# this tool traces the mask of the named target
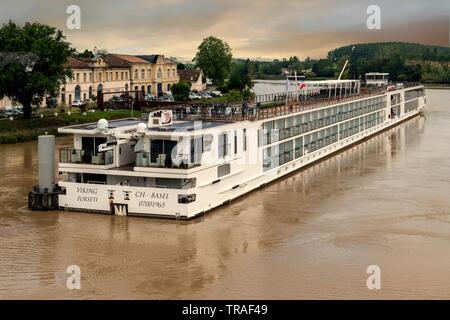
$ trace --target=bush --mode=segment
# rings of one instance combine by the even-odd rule
[[[181,81],[177,83],[173,85],[172,84],[171,91],[175,101],[186,101],[189,99],[189,95],[191,87],[191,83],[186,81]]]
[[[229,91],[229,88],[227,84],[223,84],[218,86],[217,85],[217,90],[218,90],[222,93],[224,94],[229,93],[230,89]]]

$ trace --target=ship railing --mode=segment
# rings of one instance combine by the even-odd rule
[[[147,152],[138,152],[136,155],[136,159],[135,166],[138,167],[166,168],[179,169],[190,169],[201,165],[198,163],[193,163],[189,161],[189,155],[182,155],[178,154],[174,160],[170,155],[164,154],[160,154],[155,157],[151,157],[151,153]]]
[[[235,122],[249,120],[251,121],[270,118],[298,112],[311,110],[335,104],[343,103],[382,94],[388,90],[388,86],[369,86],[367,87],[361,87],[360,93],[339,93],[335,96],[325,91],[316,95],[303,95],[297,91],[284,92],[254,96],[240,101],[231,101],[218,103],[196,102],[171,107],[174,113],[174,119],[178,120],[201,121],[214,121]],[[402,85],[391,90],[393,91],[421,85],[421,82],[400,82]]]
[[[102,165],[110,165],[114,163],[113,150],[109,150],[104,152],[98,152],[96,153],[90,150],[86,150],[71,148],[61,148],[59,151],[59,157],[60,163],[73,164],[79,164]]]

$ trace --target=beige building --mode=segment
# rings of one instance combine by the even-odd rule
[[[206,89],[206,81],[204,81],[204,79],[203,72],[199,70],[193,69],[187,69],[185,70],[181,70],[179,73],[179,77],[180,81],[186,81],[191,83],[191,90],[194,91],[200,92]]]
[[[143,59],[136,56],[129,55],[115,54],[111,54],[107,56],[110,60],[117,61],[121,61],[128,65],[130,72],[130,91],[139,91],[145,94],[152,93],[153,85],[154,83],[152,75],[152,64],[146,60]]]
[[[149,62],[151,65],[151,94],[156,95],[160,95],[170,91],[171,90],[171,86],[179,81],[177,71],[177,66],[176,62],[164,57],[164,55],[139,55],[138,57]]]
[[[61,85],[60,91],[57,99],[58,103],[63,103],[70,105],[75,100],[85,101],[95,96],[100,92],[104,93],[129,90],[130,86],[130,69],[128,65],[121,60],[111,59],[107,56],[97,56],[91,59],[70,58],[68,62],[70,68],[72,69],[73,77],[66,79],[65,83]]]
[[[72,69],[73,75],[73,79],[67,79],[65,84],[61,86],[58,103],[64,102],[69,105],[75,100],[84,101],[98,95],[99,90],[106,94],[109,92],[132,91],[140,91],[144,94],[160,95],[168,92],[173,84],[178,82],[177,65],[174,61],[167,59],[162,55],[151,55],[137,56],[117,54],[109,54],[102,56],[97,56],[92,59],[70,58],[69,64]]]
[[[92,58],[83,58],[73,57],[69,58],[68,65],[72,70],[73,76],[69,78],[61,85],[57,98],[57,104],[63,104],[70,105],[76,100],[85,101],[97,96],[99,91],[105,94],[112,92],[135,91],[140,91],[146,94],[151,94],[156,96],[161,95],[170,91],[172,85],[178,82],[177,65],[174,61],[166,58],[162,55],[146,55],[138,56],[115,54],[107,54],[105,55],[99,55]],[[0,100],[0,108],[11,105],[8,98]],[[109,96],[105,96],[105,99],[111,98],[113,94]]]

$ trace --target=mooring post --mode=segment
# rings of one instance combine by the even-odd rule
[[[33,190],[29,193],[28,204],[29,208],[33,210],[53,210],[58,208],[58,195],[60,194],[60,190],[55,183],[55,137],[52,135],[42,135],[38,139],[39,176],[39,184],[33,187]]]
[[[55,136],[51,135],[43,135],[38,137],[38,147],[39,169],[39,190],[42,194],[46,188],[50,192],[54,189],[55,177]]]

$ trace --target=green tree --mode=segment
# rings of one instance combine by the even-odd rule
[[[249,66],[250,66],[248,62],[247,62],[243,64],[241,63],[234,63],[232,69],[228,84],[228,88],[231,89],[236,89],[242,91],[247,89],[248,90],[252,88],[253,84],[252,79],[249,73]]]
[[[76,55],[80,58],[92,58],[94,57],[94,53],[91,51],[87,49],[85,49],[84,52],[80,53],[79,53]]]
[[[22,103],[24,110],[24,117],[31,118],[32,103],[40,103],[46,94],[55,96],[61,83],[67,76],[71,77],[71,71],[66,68],[67,60],[74,51],[61,32],[52,27],[38,23],[26,23],[21,27],[11,21],[0,28],[0,51],[4,56],[0,64],[0,98],[7,96],[13,100]]]
[[[197,53],[193,61],[196,67],[200,68],[207,77],[211,79],[214,85],[222,85],[229,74],[231,66],[232,58],[231,50],[227,43],[217,38],[211,36],[203,40],[198,49]]]
[[[175,101],[186,101],[189,99],[189,95],[191,87],[191,83],[186,81],[181,81],[177,83],[172,85],[171,90],[172,93]]]
[[[187,68],[185,64],[181,62],[180,61],[177,65],[177,70],[186,70]]]

